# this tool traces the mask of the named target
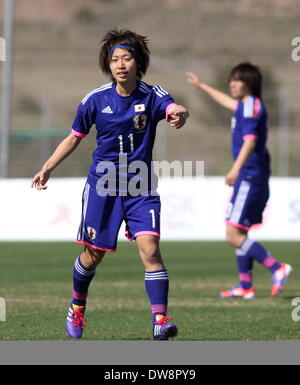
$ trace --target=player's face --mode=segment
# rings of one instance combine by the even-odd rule
[[[116,48],[113,52],[109,65],[112,75],[118,83],[128,83],[135,82],[137,73],[137,67],[135,59],[129,51],[121,48]]]
[[[248,88],[244,82],[240,80],[232,79],[229,82],[229,87],[232,97],[239,99],[241,99],[250,94]]]

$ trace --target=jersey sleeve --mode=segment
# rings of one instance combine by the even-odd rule
[[[258,129],[263,111],[263,107],[261,101],[257,98],[252,97],[247,99],[244,103],[242,111],[242,127],[243,139],[251,138],[257,138],[259,134]]]
[[[168,120],[168,109],[171,105],[175,104],[174,100],[171,95],[167,94],[169,93],[161,87],[159,86],[158,86],[153,87],[153,88],[155,95],[155,103],[154,101],[155,106],[154,110],[157,115],[158,120],[160,120],[164,119]]]
[[[86,101],[81,102],[78,107],[77,111],[72,127],[72,132],[75,136],[82,137],[82,138],[88,135],[89,132],[92,126],[95,122],[96,116],[96,106],[94,101],[92,97]]]

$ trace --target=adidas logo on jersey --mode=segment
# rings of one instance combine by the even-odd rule
[[[100,112],[105,113],[112,114],[113,112],[110,107],[111,106],[108,106],[106,107]]]

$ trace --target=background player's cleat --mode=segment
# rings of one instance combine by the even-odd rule
[[[178,332],[178,329],[176,325],[171,323],[167,323],[172,319],[172,317],[166,316],[158,316],[158,318],[154,324],[153,325],[153,339],[156,340],[167,340],[170,338],[176,337]]]
[[[283,290],[288,277],[292,271],[293,270],[291,266],[291,265],[283,263],[280,268],[277,269],[272,275],[272,285],[271,296],[275,296],[279,295],[282,290]]]
[[[84,323],[88,321],[84,318],[85,306],[78,306],[71,303],[70,307],[69,308],[68,314],[66,322],[66,331],[70,338],[80,338],[82,337],[83,329],[85,328],[85,324]]]
[[[251,299],[255,297],[255,292],[254,288],[251,288],[247,290],[242,287],[241,285],[238,285],[236,286],[230,290],[228,290],[220,292],[220,297],[223,298],[235,298],[237,297],[247,299]]]

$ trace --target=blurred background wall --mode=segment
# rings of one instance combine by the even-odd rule
[[[269,146],[273,162],[273,176],[299,176],[298,166],[300,162],[300,137],[298,132],[300,91],[299,62],[292,62],[291,55],[293,37],[299,35],[300,2],[296,0],[148,0],[141,1],[135,0],[15,0],[13,51],[13,72],[12,117],[10,144],[9,178],[30,177],[36,173],[60,140],[69,133],[78,104],[89,91],[108,81],[98,69],[99,42],[107,29],[117,27],[130,29],[149,38],[151,54],[151,66],[144,80],[151,84],[160,84],[170,92],[178,102],[187,106],[190,112],[189,122],[181,131],[173,130],[163,122],[159,125],[154,157],[158,160],[205,160],[205,175],[224,175],[231,165],[230,148],[230,122],[231,114],[215,104],[205,95],[186,83],[185,71],[194,71],[207,83],[226,91],[229,68],[243,61],[250,61],[260,66],[265,80],[263,97],[269,112]],[[95,146],[95,131],[92,131],[77,150],[55,171],[54,176],[86,176],[91,160],[91,154]],[[0,0],[0,31],[3,31],[3,6],[4,0]]]

